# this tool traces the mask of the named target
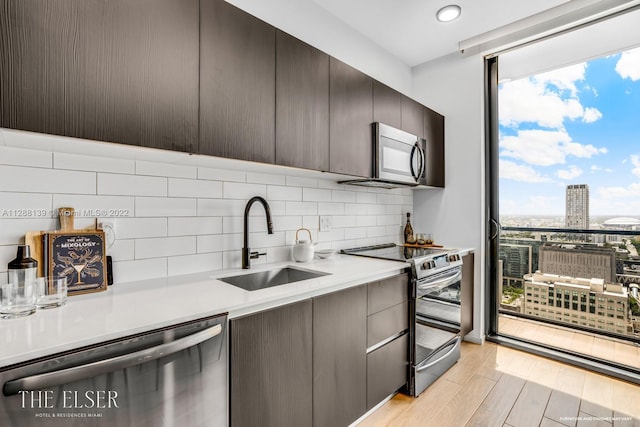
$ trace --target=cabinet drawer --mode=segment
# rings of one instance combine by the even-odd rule
[[[409,328],[408,319],[408,302],[406,301],[399,304],[369,316],[367,326],[367,347],[370,347]]]
[[[367,410],[369,410],[388,396],[404,386],[407,380],[408,368],[408,334],[406,334],[371,353],[367,357]]]
[[[396,305],[408,299],[408,274],[404,273],[390,278],[368,284],[368,314],[370,315]]]

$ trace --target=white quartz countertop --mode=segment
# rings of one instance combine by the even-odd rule
[[[405,263],[344,255],[336,255],[329,259],[321,259],[306,263],[285,262],[255,266],[249,270],[233,269],[118,284],[110,287],[104,292],[69,297],[66,305],[55,309],[39,310],[33,315],[17,319],[0,319],[0,368],[69,350],[225,312],[232,318],[388,277],[398,273],[409,266]],[[331,274],[321,277],[255,291],[246,291],[215,278],[256,272],[285,266],[292,266]]]

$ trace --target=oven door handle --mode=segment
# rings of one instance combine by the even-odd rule
[[[211,327],[180,339],[135,352],[86,364],[41,374],[21,378],[9,381],[4,384],[3,391],[5,396],[14,395],[21,391],[32,391],[69,383],[79,380],[92,377],[144,363],[170,355],[202,343],[222,333],[222,326],[218,324]]]
[[[422,366],[419,366],[416,370],[416,372],[421,372],[435,365],[448,357],[455,351],[459,341],[459,337],[456,337],[455,340],[450,343],[446,348],[450,346],[451,348],[447,353],[440,357],[436,360],[428,363]]]
[[[457,268],[456,272],[443,278],[422,284],[418,284],[418,289],[421,290],[429,289],[435,287],[446,287],[462,279],[462,270]]]

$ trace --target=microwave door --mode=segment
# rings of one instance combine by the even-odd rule
[[[415,176],[412,172],[412,164],[415,153],[415,146],[397,141],[387,137],[380,135],[379,140],[379,149],[378,178],[393,181],[412,184],[416,184],[416,180]]]

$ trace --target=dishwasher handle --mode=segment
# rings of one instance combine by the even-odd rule
[[[64,369],[25,377],[9,381],[4,384],[3,391],[5,396],[15,395],[20,391],[33,391],[68,383],[82,379],[89,378],[161,358],[202,343],[222,333],[222,324],[211,327],[180,339],[135,352]]]

